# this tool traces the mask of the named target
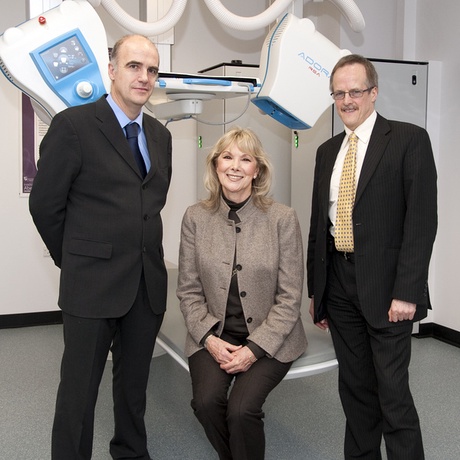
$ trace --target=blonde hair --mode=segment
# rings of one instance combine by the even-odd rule
[[[272,180],[272,166],[266,153],[258,137],[252,130],[247,128],[233,127],[219,139],[207,157],[204,184],[209,193],[208,198],[202,202],[207,208],[215,211],[219,208],[222,192],[222,187],[218,177],[216,169],[217,165],[217,160],[221,153],[234,144],[243,152],[253,157],[256,161],[258,169],[257,177],[252,182],[252,191],[253,201],[256,206],[262,209],[266,209],[273,201],[268,195],[270,191]]]

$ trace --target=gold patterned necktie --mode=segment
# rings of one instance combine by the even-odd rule
[[[349,145],[344,162],[339,186],[336,221],[335,228],[335,247],[339,251],[354,253],[354,243],[353,232],[352,215],[356,191],[356,158],[358,137],[353,131],[349,137]]]

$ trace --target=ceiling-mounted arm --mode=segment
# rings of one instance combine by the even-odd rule
[[[249,31],[262,29],[275,21],[278,17],[282,16],[293,0],[276,0],[268,9],[256,16],[248,17],[238,16],[231,12],[223,6],[220,0],[205,0],[207,7],[216,18],[225,25],[233,29]]]
[[[174,27],[182,15],[188,0],[174,0],[170,8],[164,17],[157,21],[152,23],[144,22],[134,18],[124,11],[124,9],[120,7],[116,0],[87,0],[94,8],[102,4],[103,8],[107,11],[114,20],[123,27],[131,32],[149,36],[159,35],[168,31]]]
[[[167,14],[161,19],[153,23],[147,23],[134,18],[127,13],[118,4],[116,0],[87,0],[94,8],[102,5],[116,22],[126,29],[134,33],[139,33],[148,36],[159,35],[168,31],[176,25],[184,11],[187,0],[174,0]],[[293,0],[275,0],[273,4],[263,12],[258,15],[251,17],[245,17],[236,15],[223,6],[220,0],[205,0],[206,5],[214,16],[225,25],[236,30],[252,31],[261,29],[273,23],[286,11]],[[363,30],[365,26],[365,22],[362,14],[354,0],[329,0],[335,4],[346,18],[354,32],[359,32]]]
[[[337,6],[346,18],[350,26],[354,32],[361,32],[365,27],[365,21],[363,16],[361,12],[356,4],[353,0],[329,0]]]
[[[275,21],[289,6],[293,0],[276,0],[269,8],[259,15],[251,17],[244,17],[235,15],[226,9],[222,4],[220,0],[204,0],[212,14],[222,23],[231,28],[239,30],[257,30],[267,26]],[[351,27],[355,32],[359,32],[363,30],[365,26],[365,21],[359,9],[353,0],[331,0],[341,11],[348,21]]]

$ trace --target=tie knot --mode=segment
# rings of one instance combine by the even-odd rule
[[[138,136],[138,124],[135,122],[131,123],[130,123],[125,127],[126,131],[126,136],[128,139],[131,138],[137,138]]]
[[[355,142],[357,142],[358,138],[357,135],[353,132],[351,132],[349,136],[349,141],[350,143]]]

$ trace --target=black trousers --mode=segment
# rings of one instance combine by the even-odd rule
[[[129,312],[121,318],[109,319],[96,319],[80,318],[63,313],[64,333],[64,350],[61,367],[61,379],[58,391],[52,435],[52,460],[91,460],[93,442],[94,412],[100,383],[110,349],[112,350],[113,366],[113,393],[115,426],[114,435],[110,444],[110,453],[113,459],[151,459],[147,450],[147,440],[144,418],[146,403],[146,391],[154,346],[164,315],[155,315],[150,308],[144,279],[142,277],[137,297]]]
[[[234,375],[228,374],[220,369],[219,365],[206,350],[200,350],[189,358],[189,365],[192,382],[193,396],[191,405],[197,418],[203,426],[207,437],[218,454],[220,460],[263,460],[265,452],[265,440],[263,419],[264,415],[262,407],[268,395],[282,380],[290,368],[292,363],[282,363],[274,359],[264,357],[255,362],[247,372]],[[229,392],[232,381],[233,385]]]
[[[329,267],[327,301],[328,321],[339,365],[339,393],[346,418],[346,426],[344,452],[347,459],[381,460],[380,448],[383,434],[388,460],[423,460],[424,456],[419,420],[409,386],[409,375],[408,370],[411,353],[411,343],[412,323],[408,321],[397,323],[389,323],[389,328],[375,329],[368,324],[362,313],[357,294],[354,262],[348,261],[339,253],[334,253]]]

